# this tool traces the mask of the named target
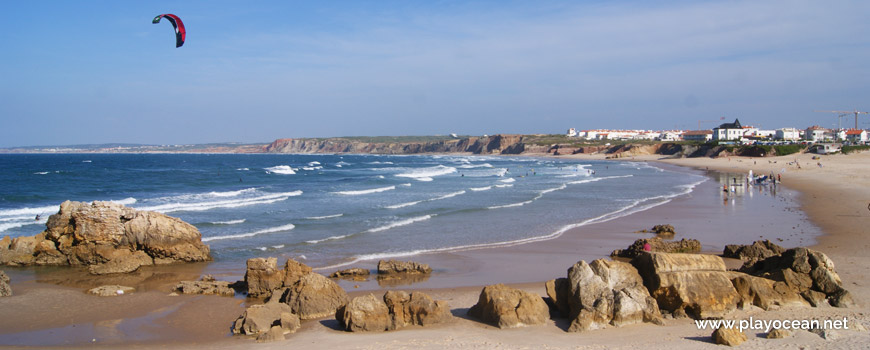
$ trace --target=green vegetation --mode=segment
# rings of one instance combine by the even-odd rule
[[[795,144],[790,145],[778,145],[773,147],[776,153],[776,155],[781,156],[797,153],[801,152],[807,145]]]
[[[863,151],[870,150],[870,145],[852,145],[848,146],[843,146],[840,151],[844,154],[848,154],[854,152],[858,152]]]

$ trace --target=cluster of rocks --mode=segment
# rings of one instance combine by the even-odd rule
[[[767,240],[762,241],[756,241],[749,245],[726,245],[723,251],[723,257],[730,258],[739,259],[744,261],[753,263],[759,260],[778,255],[781,255],[786,249]]]
[[[258,342],[266,342],[271,341],[284,340],[287,333],[294,333],[301,325],[299,317],[295,314],[290,306],[281,302],[277,299],[271,299],[265,304],[248,307],[245,311],[233,324],[232,330],[233,334],[241,334],[255,336]]]
[[[674,227],[669,224],[665,224],[661,225],[656,225],[649,229],[643,229],[636,232],[637,233],[654,233],[660,236],[674,236],[676,232]]]
[[[175,286],[174,291],[181,294],[191,294],[214,295],[227,296],[231,297],[235,295],[236,290],[239,286],[238,282],[234,283],[226,281],[218,281],[211,275],[206,275],[201,277],[199,281],[181,281]]]
[[[428,264],[423,264],[411,261],[399,261],[390,259],[392,260],[379,260],[377,268],[378,274],[403,274],[401,273],[410,274],[430,274],[432,271]]]
[[[0,242],[0,265],[20,266],[39,265],[59,265],[88,266],[91,274],[125,273],[137,270],[140,266],[181,262],[196,262],[210,260],[209,248],[201,242],[201,234],[194,226],[175,218],[151,211],[140,211],[112,202],[95,202],[89,203],[66,201],[60,205],[59,213],[49,216],[45,231],[31,237],[3,238]]]
[[[12,290],[10,284],[10,278],[2,271],[0,271],[0,297],[12,296]]]
[[[354,298],[348,304],[337,309],[335,316],[344,329],[352,332],[369,331],[384,331],[395,330],[410,325],[428,326],[429,325],[447,322],[453,317],[446,301],[436,301],[426,294],[421,292],[413,292],[409,294],[403,291],[387,291],[382,298],[378,298],[373,294]]]
[[[679,241],[666,241],[659,237],[652,237],[654,238],[639,239],[625,249],[614,250],[610,256],[615,257],[633,258],[645,253],[644,246],[648,243],[652,252],[673,253],[697,253],[701,251],[701,245],[699,241],[694,239],[682,239]]]

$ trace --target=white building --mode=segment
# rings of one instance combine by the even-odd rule
[[[683,133],[681,138],[685,141],[692,141],[707,142],[712,140],[714,132],[711,130],[691,130]]]
[[[807,128],[805,132],[805,138],[807,141],[818,142],[823,142],[826,138],[826,134],[831,135],[831,130],[817,126],[812,126]]]
[[[849,129],[841,131],[843,135],[842,139],[850,142],[859,143],[868,142],[868,134],[866,130],[856,129]]]
[[[774,138],[779,140],[790,141],[795,141],[800,139],[800,131],[794,128],[784,128],[776,130]]]
[[[735,119],[735,122],[731,123],[723,123],[718,127],[713,129],[712,140],[722,141],[729,140],[739,140],[743,137],[746,130],[740,125],[739,119]]]
[[[578,136],[578,134],[575,128],[569,128],[567,132],[567,137],[574,137]]]

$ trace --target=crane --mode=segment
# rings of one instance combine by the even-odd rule
[[[861,114],[870,114],[870,112],[860,111],[859,112],[856,108],[854,111],[821,111],[817,110],[814,112],[831,113],[836,113],[841,115],[837,117],[840,118],[846,116],[850,114],[854,114],[855,118],[855,129],[858,129],[858,115]],[[838,123],[838,128],[839,126],[839,121]]]
[[[701,123],[704,122],[704,123],[711,122],[715,122],[718,120],[698,120],[698,130],[701,130]],[[718,121],[721,121],[725,119],[724,115],[723,117],[720,117]]]

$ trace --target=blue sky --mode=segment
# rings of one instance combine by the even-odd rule
[[[870,109],[870,1],[592,1],[293,1],[258,1],[6,1],[0,35],[0,147],[118,142],[169,144],[220,142],[265,142],[287,137],[526,133],[562,133],[568,128],[695,129],[699,120],[740,119],[742,123],[768,128],[836,125],[836,116],[813,110]],[[170,23],[151,24],[152,17],[165,12],[180,15],[189,32],[184,47],[176,49]],[[863,119],[860,126],[870,128],[870,118]]]

